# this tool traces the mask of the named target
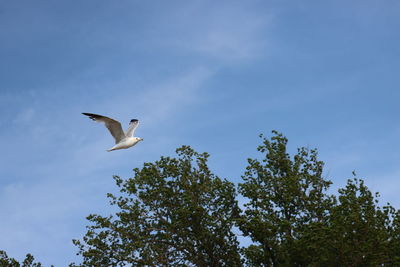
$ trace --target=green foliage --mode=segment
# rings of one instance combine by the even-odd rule
[[[317,151],[304,148],[299,148],[292,160],[286,150],[287,139],[279,133],[274,132],[274,136],[269,140],[264,138],[263,143],[258,149],[264,156],[262,160],[248,159],[249,164],[243,177],[244,183],[239,184],[239,192],[248,199],[244,210],[238,220],[238,225],[245,235],[251,237],[254,244],[244,249],[244,257],[248,266],[399,266],[400,244],[399,212],[389,205],[378,207],[377,195],[373,195],[364,184],[363,180],[355,178],[349,180],[345,188],[339,190],[338,196],[328,195],[327,190],[331,183],[323,178],[323,163],[317,159]]]
[[[324,255],[325,259],[321,258],[320,261],[327,264],[335,262],[337,264],[351,266],[376,266],[384,264],[391,265],[400,263],[393,253],[400,255],[399,250],[396,252],[392,250],[394,243],[400,240],[393,235],[393,230],[398,231],[398,227],[393,228],[393,221],[398,219],[398,214],[392,206],[388,205],[381,207],[377,206],[378,200],[377,201],[378,194],[373,195],[365,185],[362,179],[353,178],[348,180],[346,187],[339,190],[339,194],[337,202],[330,210],[328,221],[325,231],[325,240],[320,239],[320,246],[324,244],[323,249],[316,250],[320,256]]]
[[[0,250],[0,266],[3,267],[42,267],[41,263],[36,263],[34,262],[34,258],[31,254],[27,254],[25,258],[22,263],[20,263],[16,260],[13,258],[8,257],[7,253],[4,251]]]
[[[97,215],[91,215],[87,218],[94,224],[88,227],[88,231],[82,241],[73,240],[80,249],[79,253],[83,256],[83,266],[237,266],[241,265],[237,238],[232,232],[234,218],[238,212],[237,203],[235,199],[235,189],[233,184],[212,174],[207,165],[208,154],[199,154],[189,147],[185,146],[177,150],[178,158],[163,157],[154,163],[145,163],[142,169],[134,169],[134,177],[125,181],[118,177],[114,177],[121,193],[119,196],[109,195],[112,205],[117,205],[120,211],[113,216],[105,217]]]
[[[278,264],[289,266],[300,265],[304,262],[303,247],[301,243],[302,233],[308,225],[318,225],[324,223],[329,208],[332,204],[332,198],[325,194],[331,182],[326,180],[322,177],[323,167],[323,162],[317,160],[317,151],[304,148],[298,149],[297,153],[292,160],[286,150],[287,140],[282,134],[275,132],[271,140],[263,138],[263,144],[258,147],[258,151],[264,154],[264,158],[260,160],[256,159],[248,159],[249,164],[243,177],[244,183],[239,184],[239,192],[248,199],[243,213],[238,220],[239,228],[254,241],[255,245],[245,249],[247,263],[252,266],[274,266]]]
[[[133,178],[124,180],[115,175],[115,181],[120,191],[117,195],[109,194],[110,202],[118,212],[109,216],[91,215],[87,217],[91,224],[82,240],[73,240],[83,259],[81,265],[71,264],[70,267],[87,266],[255,266],[400,266],[400,212],[388,204],[383,206],[378,205],[378,194],[372,194],[363,181],[355,176],[335,195],[327,193],[331,182],[323,177],[324,163],[319,160],[316,149],[301,148],[291,157],[287,151],[287,138],[275,131],[270,139],[262,137],[262,143],[258,148],[262,159],[249,159],[242,183],[238,183],[238,191],[245,201],[242,211],[238,207],[234,184],[213,174],[208,167],[207,162],[209,155],[205,153],[199,154],[187,145],[177,149],[177,157],[163,157],[153,163],[145,163],[142,168],[135,168]],[[21,264],[0,250],[0,267],[40,267],[29,253]],[[248,247],[241,248],[233,231],[234,226],[253,241]]]

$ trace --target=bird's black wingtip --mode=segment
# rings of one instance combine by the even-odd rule
[[[138,122],[138,120],[137,119],[133,119],[129,122],[132,123]]]
[[[95,114],[89,113],[87,113],[83,112],[82,114],[87,116],[91,119],[95,121],[96,121],[96,118],[102,117],[100,116]]]

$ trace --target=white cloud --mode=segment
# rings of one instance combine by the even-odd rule
[[[249,60],[261,55],[264,53],[263,48],[265,48],[265,41],[261,37],[265,27],[266,22],[258,17],[246,17],[242,15],[237,16],[238,14],[234,12],[230,14],[222,20],[218,19],[219,15],[216,15],[217,18],[213,20],[207,28],[208,30],[204,32],[199,31],[189,43],[183,43],[182,45],[188,49],[192,49],[224,61],[232,61]]]
[[[7,159],[3,158],[8,168],[1,170],[13,174],[12,180],[0,184],[0,208],[7,216],[3,217],[0,223],[0,247],[8,252],[12,256],[20,258],[27,252],[33,252],[40,261],[44,256],[47,263],[66,265],[63,260],[77,251],[71,244],[71,238],[79,238],[79,234],[72,229],[75,221],[85,225],[84,215],[95,211],[97,203],[93,201],[93,194],[97,194],[95,199],[103,199],[102,208],[106,208],[105,193],[114,190],[112,178],[113,173],[123,175],[126,169],[130,171],[133,166],[141,164],[153,149],[161,152],[163,146],[169,146],[174,137],[164,138],[142,136],[154,140],[133,149],[137,151],[122,151],[122,153],[106,153],[106,149],[113,144],[113,139],[103,125],[94,123],[83,116],[82,120],[78,120],[79,113],[72,115],[71,109],[76,109],[73,99],[70,105],[50,113],[42,114],[28,107],[18,115],[16,121],[23,124],[27,131],[8,136],[7,142],[13,145],[6,146]],[[159,122],[166,121],[170,124],[178,123],[175,114],[184,111],[185,107],[197,102],[203,83],[214,74],[208,70],[203,68],[195,68],[177,77],[170,78],[166,81],[158,81],[150,84],[137,94],[127,89],[130,81],[122,81],[118,84],[114,84],[114,88],[120,88],[119,93],[105,103],[96,103],[94,112],[102,113],[106,109],[112,114],[119,114],[122,123],[126,126],[125,120],[137,115],[143,123],[137,133],[160,133]],[[52,251],[58,247],[59,255],[52,256],[44,251]],[[32,122],[32,117],[42,117],[46,119]],[[68,120],[58,120],[59,116]],[[24,142],[17,142],[20,138]]]
[[[164,33],[162,43],[181,49],[188,52],[197,53],[201,56],[216,60],[219,64],[252,60],[258,57],[265,56],[267,45],[268,30],[272,18],[271,14],[261,12],[241,2],[213,2],[207,5],[203,2],[192,3],[176,7],[172,22],[170,16],[168,16],[168,21],[159,25]]]
[[[176,77],[160,84],[156,85],[153,90],[148,90],[141,95],[142,105],[145,110],[145,118],[156,123],[161,119],[170,118],[171,113],[175,112],[180,108],[196,102],[204,82],[208,80],[214,74],[210,69],[202,68],[197,68],[179,77]]]
[[[163,126],[179,124],[179,114],[200,100],[204,86],[225,63],[249,61],[261,55],[266,44],[264,36],[270,17],[258,14],[239,5],[219,5],[213,8],[200,4],[186,5],[174,10],[176,17],[170,14],[160,22],[159,29],[155,29],[156,35],[164,29],[170,35],[159,41],[161,46],[178,49],[182,58],[190,53],[188,65],[184,71],[172,70],[170,75],[160,77],[159,73],[151,73],[151,77],[137,85],[137,76],[130,77],[128,73],[140,71],[136,67],[124,66],[122,77],[111,77],[104,83],[72,77],[70,83],[66,82],[55,90],[51,88],[42,89],[35,105],[31,107],[25,106],[37,92],[17,101],[21,108],[13,122],[23,131],[8,132],[2,142],[4,154],[0,159],[8,165],[0,173],[12,173],[11,177],[0,183],[0,208],[5,215],[0,222],[0,247],[13,256],[21,257],[28,252],[33,252],[39,260],[62,266],[68,257],[76,252],[69,241],[73,238],[78,238],[82,230],[74,230],[74,224],[86,224],[82,215],[88,210],[95,212],[98,199],[104,199],[103,192],[109,192],[112,185],[111,175],[129,170],[148,158],[158,156],[163,153],[163,148],[174,146],[174,133],[164,131]],[[124,124],[133,117],[140,119],[142,124],[137,133],[148,143],[134,147],[135,151],[116,153],[105,152],[112,144],[112,138],[104,127],[93,123],[83,116],[79,120],[80,112],[96,112],[119,119]],[[89,77],[97,77],[104,74],[95,68]],[[90,95],[93,90],[102,94]],[[92,87],[89,93],[84,87]],[[199,58],[208,58],[198,63]],[[170,25],[169,20],[176,20]],[[172,69],[176,62],[171,62]]]
[[[29,122],[34,116],[35,114],[35,110],[32,108],[28,108],[24,110],[23,110],[18,114],[17,115],[14,121],[14,123],[21,124]]]

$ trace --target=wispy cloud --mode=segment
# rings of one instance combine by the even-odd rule
[[[159,18],[161,23],[156,26],[162,34],[163,40],[155,39],[156,42],[165,45],[179,49],[183,52],[188,53],[192,56],[204,57],[218,64],[228,64],[241,62],[251,60],[265,56],[268,43],[268,33],[269,27],[272,21],[272,13],[258,10],[240,2],[231,2],[227,3],[219,2],[215,2],[210,6],[208,2],[199,1],[176,5],[173,11],[172,21],[171,16]]]
[[[149,70],[141,69],[135,62],[122,64],[104,60],[102,67],[97,66],[95,61],[80,67],[80,73],[69,76],[64,73],[60,81],[36,85],[34,89],[26,87],[23,93],[6,92],[0,96],[1,102],[11,108],[0,108],[4,115],[0,123],[4,125],[13,125],[0,132],[0,144],[3,151],[0,160],[4,166],[0,171],[0,209],[5,214],[0,221],[0,248],[5,250],[13,257],[22,258],[25,253],[33,252],[37,258],[46,264],[66,265],[75,251],[70,240],[78,237],[84,230],[84,216],[91,212],[107,212],[107,202],[103,196],[114,189],[111,174],[130,175],[131,169],[145,161],[156,159],[166,151],[172,151],[181,140],[177,140],[179,135],[175,132],[183,127],[182,118],[191,107],[202,103],[206,84],[211,81],[220,70],[228,65],[251,61],[260,55],[266,44],[266,33],[270,17],[263,15],[239,2],[234,5],[199,2],[192,4],[177,4],[166,11],[157,13],[156,23],[142,29],[149,34],[148,39],[142,41],[143,49],[149,47],[157,49],[162,48],[162,53],[170,53],[167,64],[172,66],[164,72],[156,66]],[[124,123],[135,117],[142,121],[137,134],[145,138],[144,144],[134,147],[135,151],[116,153],[105,152],[112,144],[113,140],[105,128],[88,120],[79,112],[95,112],[114,117]],[[132,38],[133,33],[124,28],[117,37],[127,44],[141,41]],[[139,47],[126,45],[123,52],[132,58],[143,56],[134,51]],[[156,65],[159,57],[166,55],[157,53],[151,58]],[[99,39],[89,41],[101,42],[102,31],[95,34]],[[108,44],[118,43],[110,38]],[[180,68],[179,60],[186,61]],[[104,57],[102,49],[99,58]]]
[[[130,172],[118,173],[117,169],[132,169],[132,159],[125,153],[108,153],[104,151],[114,142],[104,126],[95,124],[78,113],[72,115],[71,110],[76,110],[71,101],[71,106],[64,106],[63,110],[48,114],[45,110],[37,111],[29,107],[20,111],[15,120],[17,127],[25,130],[15,133],[2,133],[3,149],[6,149],[7,158],[1,157],[6,166],[2,171],[2,177],[12,176],[2,182],[0,189],[0,209],[7,214],[0,222],[0,229],[3,237],[0,241],[0,246],[14,256],[21,257],[27,252],[33,252],[47,263],[66,265],[65,259],[74,254],[70,240],[80,236],[72,227],[78,220],[83,230],[84,216],[100,207],[104,210],[105,200],[101,204],[94,202],[104,198],[105,193],[112,191],[113,183],[111,178],[113,174],[126,174]],[[155,150],[160,151],[164,147],[168,147],[173,137],[161,139],[152,135],[160,133],[160,126],[177,123],[179,119],[175,114],[182,112],[186,106],[196,102],[203,83],[213,74],[207,70],[200,68],[163,81],[153,82],[149,87],[135,93],[129,90],[121,90],[105,103],[99,103],[93,106],[91,111],[103,113],[106,109],[110,114],[104,115],[118,114],[123,124],[134,116],[140,118],[144,125],[137,132],[147,133],[145,138],[156,140],[145,143],[142,149],[139,145],[135,150],[142,151],[141,157],[135,160],[136,164],[140,164]],[[49,256],[48,252],[55,248],[62,252]],[[42,236],[48,236],[47,241],[43,240]],[[62,120],[58,119],[60,115],[64,116]],[[6,139],[9,145],[4,145]]]
[[[211,57],[222,62],[241,62],[244,60],[251,60],[257,57],[265,56],[265,50],[267,43],[266,36],[268,32],[268,25],[270,17],[267,15],[263,17],[245,12],[238,7],[234,8],[231,7],[227,8],[225,7],[222,11],[217,9],[208,10],[200,15],[208,16],[206,21],[201,21],[206,25],[194,25],[189,29],[190,33],[182,35],[187,38],[174,38],[172,42],[178,46],[190,51],[197,52],[204,56]],[[199,16],[199,14],[193,13],[194,16]]]

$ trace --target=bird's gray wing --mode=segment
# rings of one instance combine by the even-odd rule
[[[89,113],[82,113],[82,114],[87,116],[93,120],[97,122],[101,122],[105,124],[105,125],[108,129],[115,140],[115,143],[119,143],[121,140],[125,138],[125,135],[122,129],[120,122],[117,121],[111,118],[105,116]]]
[[[139,121],[136,119],[132,119],[130,122],[129,127],[126,132],[126,136],[128,137],[132,137],[133,136],[135,131],[139,124]]]

